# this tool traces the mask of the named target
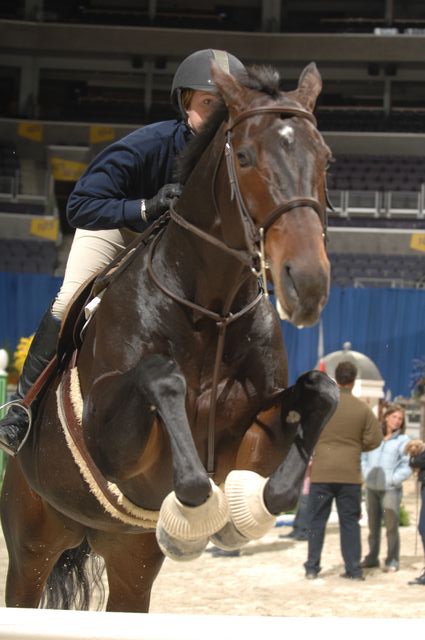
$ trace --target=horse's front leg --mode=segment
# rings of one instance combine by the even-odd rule
[[[225,549],[238,548],[250,540],[261,537],[272,525],[276,516],[280,513],[293,509],[296,505],[308,462],[322,430],[336,408],[339,396],[338,388],[328,376],[317,371],[312,371],[300,377],[294,386],[284,391],[280,398],[280,410],[263,415],[267,422],[263,435],[257,427],[248,431],[247,442],[243,442],[243,449],[238,456],[238,466],[248,470],[233,471],[228,475],[225,485],[225,492],[228,498],[230,510],[230,518],[223,529],[212,537],[212,542]],[[270,458],[278,450],[282,453],[282,443],[287,452],[282,456],[283,460],[268,478],[258,474],[263,470],[255,462]],[[284,436],[280,438],[281,447],[276,447],[276,438],[280,427],[283,431]]]
[[[154,406],[169,437],[173,464],[173,481],[174,491],[166,497],[162,504],[157,529],[158,543],[165,554],[176,559],[186,560],[199,556],[208,542],[208,538],[222,527],[228,516],[227,500],[221,490],[210,480],[196,450],[186,412],[186,381],[175,362],[161,355],[152,355],[140,362],[140,371],[137,377],[137,385],[140,391]]]

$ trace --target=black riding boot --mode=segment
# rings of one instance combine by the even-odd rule
[[[55,354],[61,321],[54,317],[49,309],[43,317],[32,342],[19,379],[16,393],[12,396],[13,400],[22,400],[38,377]],[[29,418],[25,410],[16,405],[12,405],[5,417],[0,422],[0,448],[10,455],[15,456],[29,428]]]

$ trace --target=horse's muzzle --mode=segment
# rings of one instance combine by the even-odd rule
[[[328,298],[329,293],[330,273],[329,268],[318,267],[314,272],[300,270],[287,264],[281,270],[279,281],[274,283],[278,306],[279,313],[283,312],[285,318],[297,327],[311,326],[317,323]]]

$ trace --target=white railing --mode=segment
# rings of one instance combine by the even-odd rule
[[[269,640],[283,635],[291,637],[324,637],[328,640],[337,640],[346,634],[348,625],[353,636],[384,636],[388,640],[394,640],[403,636],[414,637],[418,629],[418,620],[413,618],[341,618],[328,616],[307,618],[230,615],[207,615],[119,613],[24,609],[12,609],[0,609],[0,639],[13,640],[139,640],[185,640],[247,639],[260,638]]]
[[[343,218],[356,217],[361,217],[388,218],[400,216],[415,218],[425,218],[425,184],[422,183],[420,191],[389,191],[329,190],[329,196],[336,214]]]

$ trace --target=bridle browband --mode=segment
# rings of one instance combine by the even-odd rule
[[[266,113],[275,114],[279,113],[292,117],[300,117],[308,120],[317,127],[316,120],[312,113],[300,108],[274,105],[254,108],[240,113],[226,126],[224,151],[231,192],[231,200],[235,199],[243,224],[248,254],[246,250],[233,249],[220,239],[197,227],[178,214],[172,203],[169,211],[171,219],[178,225],[236,258],[244,265],[250,267],[249,275],[252,269],[257,276],[262,275],[263,287],[253,300],[236,313],[231,313],[230,309],[238,291],[247,278],[247,274],[231,290],[224,304],[223,313],[219,314],[188,300],[173,292],[160,281],[153,269],[153,258],[155,247],[162,234],[151,244],[148,257],[148,272],[155,285],[164,293],[180,304],[206,316],[215,321],[219,331],[211,391],[211,403],[208,422],[207,445],[207,471],[212,476],[214,469],[215,432],[215,420],[220,367],[223,355],[226,329],[228,325],[253,310],[267,292],[264,241],[265,234],[281,216],[297,208],[310,207],[318,214],[324,229],[324,238],[326,238],[326,210],[317,199],[310,197],[295,198],[281,204],[269,214],[261,225],[256,225],[250,215],[242,196],[237,178],[232,142],[233,129],[245,119]],[[220,153],[213,176],[213,195],[218,170],[223,154]],[[255,266],[260,256],[260,273]]]

